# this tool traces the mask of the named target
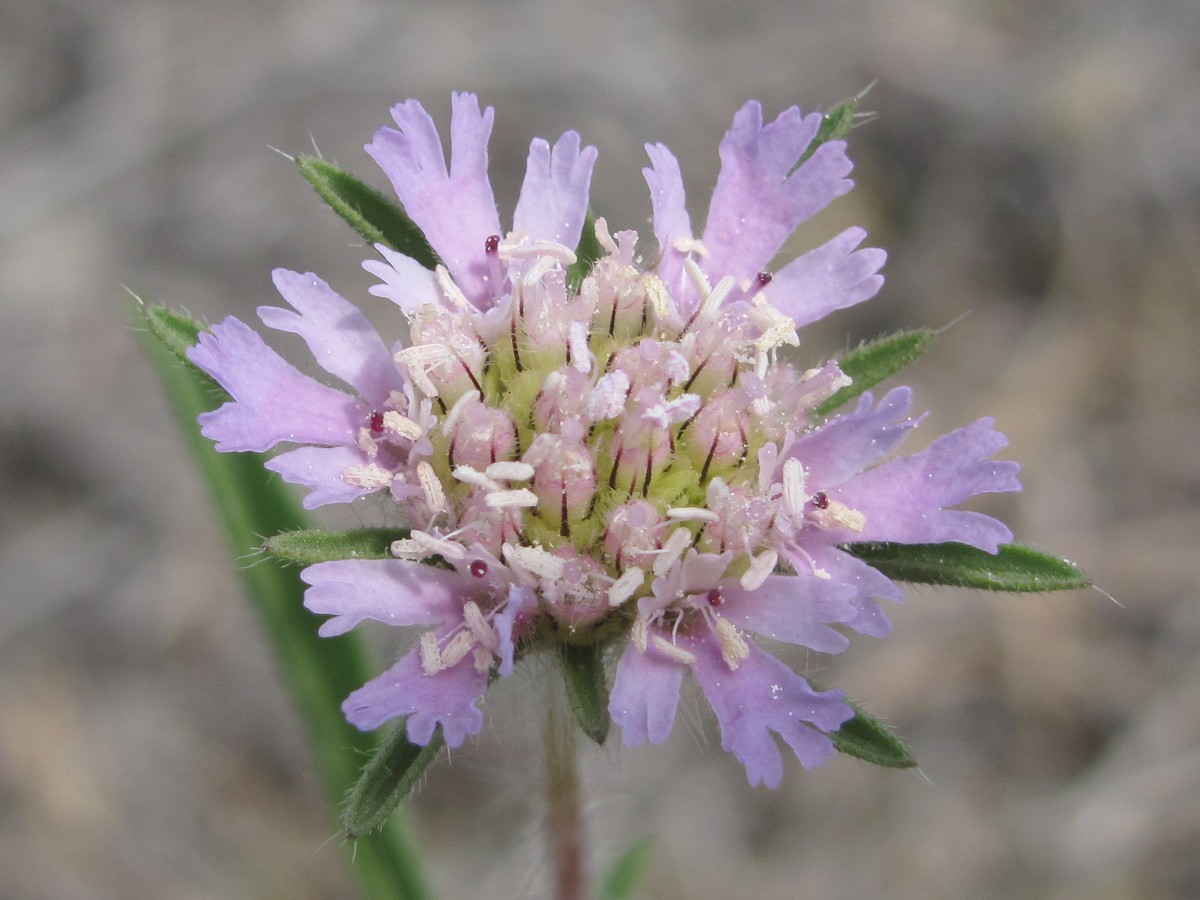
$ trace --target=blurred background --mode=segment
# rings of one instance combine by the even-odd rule
[[[642,143],[662,140],[679,155],[699,222],[717,170],[716,146],[736,107],[756,96],[773,116],[789,104],[823,109],[876,81],[864,105],[880,117],[851,135],[858,187],[801,232],[796,252],[855,222],[890,253],[882,296],[804,332],[809,361],[898,327],[954,325],[906,378],[932,416],[911,447],[987,413],[996,417],[1023,469],[1024,493],[979,508],[1005,516],[1021,539],[1077,560],[1106,592],[1022,596],[913,589],[886,642],[860,638],[842,658],[792,660],[881,714],[914,745],[921,771],[888,772],[845,758],[808,773],[792,761],[779,791],[750,790],[701,702],[690,699],[666,748],[606,748],[585,754],[596,868],[648,833],[655,847],[641,897],[1178,899],[1200,896],[1200,575],[1200,7],[1192,0],[760,0],[329,2],[310,0],[0,0],[0,899],[353,897],[345,855],[274,662],[233,578],[230,555],[147,362],[123,286],[211,321],[273,301],[272,266],[313,270],[390,323],[359,264],[367,253],[273,149],[320,153],[383,186],[363,148],[394,102],[418,97],[445,126],[451,89],[473,89],[498,110],[490,154],[499,203],[510,214],[530,138],[575,129],[600,150],[592,201],[615,227],[648,229]],[[485,734],[433,769],[410,809],[441,896],[539,897],[547,874],[539,817],[535,670],[489,699]]]

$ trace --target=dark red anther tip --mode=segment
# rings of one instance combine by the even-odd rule
[[[811,501],[816,508],[823,510],[828,508],[830,500],[824,491],[818,491],[811,499]]]
[[[485,252],[491,255],[497,254],[500,241],[500,235],[490,235],[485,240]]]
[[[488,568],[488,564],[482,560],[475,560],[470,563],[468,568],[471,575],[477,578],[482,578],[487,574]]]
[[[384,416],[382,412],[378,411],[373,411],[370,416],[369,421],[370,430],[374,433],[378,433],[382,432],[384,425]]]

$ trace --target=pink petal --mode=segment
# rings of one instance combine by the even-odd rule
[[[732,752],[744,764],[751,785],[763,783],[770,788],[779,787],[783,772],[782,756],[770,732],[777,732],[793,750],[804,768],[811,768],[824,762],[833,752],[833,744],[825,732],[835,731],[854,714],[839,691],[818,692],[812,689],[806,680],[751,643],[749,656],[732,672],[725,662],[714,638],[707,636],[687,641],[686,648],[697,655],[691,669],[720,722],[723,749]]]
[[[550,240],[574,249],[578,245],[588,205],[588,194],[593,167],[597,156],[596,148],[589,146],[580,150],[580,136],[570,130],[562,135],[551,149],[547,141],[539,138],[531,142],[525,176],[514,215],[514,230],[524,231],[534,240]]]
[[[764,127],[761,104],[752,100],[739,110],[720,145],[721,168],[711,202],[703,240],[710,255],[702,267],[714,282],[728,273],[740,283],[767,268],[774,255],[799,224],[851,188],[852,182],[845,178],[853,167],[845,154],[844,141],[825,142],[797,169],[796,164],[815,136],[822,117],[818,112],[804,117],[796,106],[784,111],[775,121]]]
[[[231,316],[200,335],[198,344],[187,351],[190,360],[214,378],[234,399],[198,417],[204,435],[216,442],[217,451],[264,451],[281,442],[327,445],[352,444],[365,411],[352,397],[300,373],[262,340],[255,331]]]
[[[672,295],[682,307],[680,311],[687,315],[694,306],[696,295],[685,275],[683,262],[687,254],[676,249],[676,241],[692,241],[693,235],[685,201],[685,190],[678,161],[663,144],[648,144],[644,146],[651,161],[651,167],[642,170],[651,194],[654,233],[659,243],[659,257],[654,270],[667,286]]]
[[[350,502],[377,489],[357,487],[347,482],[343,476],[348,467],[367,465],[365,454],[355,446],[335,447],[302,447],[276,456],[264,463],[266,469],[277,472],[286,482],[307,486],[310,492],[302,500],[304,508],[313,509],[327,504]]]
[[[480,732],[484,717],[477,705],[487,687],[488,673],[477,671],[470,653],[454,667],[429,675],[422,670],[418,649],[414,648],[394,666],[349,695],[341,707],[348,721],[362,730],[370,730],[395,717],[408,716],[407,733],[409,740],[420,745],[427,745],[437,725],[441,724],[446,744],[452,748],[459,746],[467,736]]]
[[[645,742],[660,743],[670,734],[679,700],[684,667],[680,662],[666,658],[649,647],[644,654],[630,640],[618,663],[610,696],[609,710],[614,722],[621,726],[624,744],[631,746]]]
[[[809,491],[827,490],[848,480],[890,454],[920,420],[908,418],[912,397],[911,388],[899,387],[891,390],[873,410],[871,392],[863,392],[854,411],[839,416],[822,427],[802,436],[786,446],[778,461],[779,471],[787,459],[796,458],[804,465]]]
[[[830,625],[852,621],[858,613],[856,608],[850,601],[855,589],[834,580],[799,574],[795,575],[771,575],[755,590],[745,590],[736,581],[723,584],[720,592],[724,602],[719,613],[737,625],[763,637],[808,647],[819,652],[836,653],[844,651],[849,645],[849,639]]]
[[[451,155],[448,170],[442,143],[434,121],[417,101],[411,100],[393,107],[392,114],[400,130],[382,128],[366,148],[391,181],[409,216],[418,225],[461,289],[479,308],[487,308],[493,301],[488,284],[489,268],[485,253],[486,238],[502,233],[488,174],[487,146],[495,112],[489,107],[481,113],[476,95],[463,93],[452,96]]]
[[[841,535],[840,540],[893,541],[908,543],[934,543],[957,541],[994,553],[999,545],[1012,539],[1011,531],[1001,522],[983,514],[945,509],[977,494],[1020,490],[1017,463],[993,461],[988,457],[1008,444],[1006,438],[992,427],[993,419],[985,418],[941,437],[921,453],[887,462],[856,477],[829,494],[867,516],[863,532]]]
[[[816,321],[833,311],[859,303],[875,295],[883,284],[883,277],[877,273],[887,257],[883,250],[872,248],[854,251],[866,236],[865,230],[853,226],[821,246],[797,258],[776,273],[766,292],[769,300],[776,309],[793,319],[797,327]]]
[[[404,382],[379,334],[358,308],[332,290],[327,283],[311,273],[302,274],[277,268],[272,274],[274,283],[282,296],[296,311],[267,306],[258,307],[259,317],[268,327],[297,334],[304,339],[317,362],[327,371],[354,388],[371,405],[381,405],[392,390],[402,390]]]
[[[301,578],[310,585],[305,594],[304,606],[316,614],[334,616],[320,626],[319,635],[326,637],[345,633],[367,618],[395,626],[432,625],[461,621],[465,592],[473,587],[467,579],[455,572],[412,561],[411,560],[340,560],[320,563],[304,568]]]

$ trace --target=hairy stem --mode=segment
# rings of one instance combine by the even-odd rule
[[[558,900],[582,900],[586,897],[585,842],[579,781],[577,769],[575,732],[570,724],[563,722],[553,711],[548,715],[545,733],[547,776],[547,814],[545,827],[554,871],[554,897]]]

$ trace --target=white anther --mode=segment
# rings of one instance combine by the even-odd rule
[[[689,237],[679,237],[672,243],[672,247],[678,252],[685,254],[694,254],[699,257],[704,258],[709,258],[709,252],[700,239]]]
[[[609,587],[607,602],[610,607],[615,608],[625,603],[644,582],[644,573],[642,569],[636,566],[631,566]]]
[[[516,507],[535,507],[538,503],[537,495],[526,489],[515,489],[496,491],[487,495],[486,504],[491,508],[498,509]]]
[[[690,256],[684,260],[684,269],[695,289],[701,298],[706,298],[711,292],[712,288],[707,276],[696,262]]]
[[[514,545],[505,543],[502,547],[502,554],[505,560],[511,566],[516,566],[537,577],[555,580],[559,580],[563,577],[565,562],[562,558],[555,556],[539,547]]]
[[[466,407],[480,396],[476,390],[469,390],[456,400],[444,417],[441,428],[442,434],[448,436],[456,426],[458,421]]]
[[[465,295],[453,280],[446,268],[442,265],[438,265],[435,269],[436,279],[446,298],[465,312],[473,312],[474,309]]]
[[[731,671],[737,671],[741,661],[748,658],[750,652],[748,643],[738,632],[736,628],[727,618],[717,618],[715,628],[716,634],[723,659]]]
[[[423,551],[422,555],[437,554],[449,560],[463,560],[466,556],[466,550],[462,545],[450,540],[445,539],[421,530],[411,530],[409,540]],[[396,545],[405,542],[395,541],[392,546],[394,556]],[[407,548],[412,545],[403,544]]]
[[[502,484],[468,465],[459,465],[454,468],[452,475],[458,481],[488,490],[499,490],[503,488]]]
[[[542,256],[523,274],[522,281],[525,287],[533,287],[539,284],[545,275],[555,268],[558,264],[557,260],[548,256]]]
[[[642,280],[644,292],[658,320],[663,320],[668,318],[677,311],[672,297],[663,281],[653,274],[646,274]]]
[[[418,440],[424,433],[422,427],[415,421],[394,410],[388,410],[383,413],[383,430],[412,441]]]
[[[831,573],[824,569],[819,567],[814,567],[812,571],[814,576],[827,580],[833,579]]]
[[[378,444],[373,438],[369,429],[365,427],[361,427],[358,432],[357,443],[358,448],[372,460],[378,455]]]
[[[526,481],[532,478],[535,473],[535,467],[525,462],[511,461],[499,461],[489,465],[485,471],[485,475],[489,478],[505,481]]]
[[[774,569],[778,560],[778,553],[770,548],[753,557],[750,567],[741,577],[740,582],[743,588],[747,590],[755,590],[762,585]]]
[[[474,636],[467,631],[458,631],[441,652],[441,664],[443,669],[449,669],[461,662],[476,647]]]
[[[866,516],[860,511],[856,510],[837,500],[830,500],[827,508],[821,512],[822,525],[835,527],[855,532],[863,532],[866,522]]]
[[[604,217],[598,217],[595,222],[595,226],[594,230],[597,240],[606,252],[612,255],[618,255],[619,249],[608,228],[607,222]]]
[[[418,389],[430,397],[438,395],[439,391],[428,375],[428,369],[453,357],[448,347],[440,344],[424,344],[399,350],[394,355],[394,362],[406,371]]]
[[[655,649],[672,660],[686,665],[690,665],[696,662],[696,655],[685,649],[678,646],[659,634],[651,634],[651,640]]]
[[[375,464],[361,466],[352,466],[345,470],[342,476],[343,480],[351,486],[367,490],[376,490],[391,485],[393,475],[391,471]]]
[[[568,335],[568,346],[570,351],[572,367],[584,374],[590,373],[592,362],[588,342],[588,335],[586,327],[582,322],[575,321],[569,326]]]
[[[704,508],[688,507],[668,508],[666,515],[671,519],[687,521],[700,521],[713,523],[718,522],[720,518],[717,513]]]
[[[446,499],[443,487],[433,467],[427,461],[423,460],[417,464],[416,471],[419,483],[427,505],[432,513],[439,513],[446,510]]]
[[[538,257],[546,257],[565,265],[572,265],[576,260],[576,254],[572,249],[560,243],[546,240],[539,240],[528,243],[508,246],[505,249],[509,258],[514,260]]]
[[[701,318],[707,319],[712,318],[728,297],[735,284],[735,280],[732,275],[725,275],[704,299],[700,312]]]
[[[492,652],[482,647],[476,647],[473,652],[474,667],[477,673],[483,674],[490,670],[492,663]]]
[[[639,652],[644,654],[647,648],[648,632],[648,622],[640,613],[635,619],[632,625],[630,635],[632,642]]]
[[[522,461],[534,467],[540,465],[559,442],[561,438],[546,432],[537,435],[524,455]]]
[[[783,465],[782,475],[785,506],[789,515],[793,517],[802,516],[807,498],[805,491],[805,483],[806,479],[803,465],[794,457],[786,460]]]
[[[498,644],[496,633],[488,623],[479,606],[472,600],[468,600],[464,605],[463,611],[465,623],[472,634],[481,645],[489,650],[494,649]]]
[[[623,371],[620,370],[603,375],[589,394],[586,407],[586,414],[591,421],[600,421],[618,416],[623,411],[631,386],[630,377]]]
[[[419,653],[422,669],[427,676],[435,675],[444,668],[441,657],[436,634],[431,631],[426,631],[421,636],[419,646]]]
[[[668,572],[693,540],[693,535],[686,527],[680,527],[669,535],[653,564],[652,571],[654,575],[661,576]]]

